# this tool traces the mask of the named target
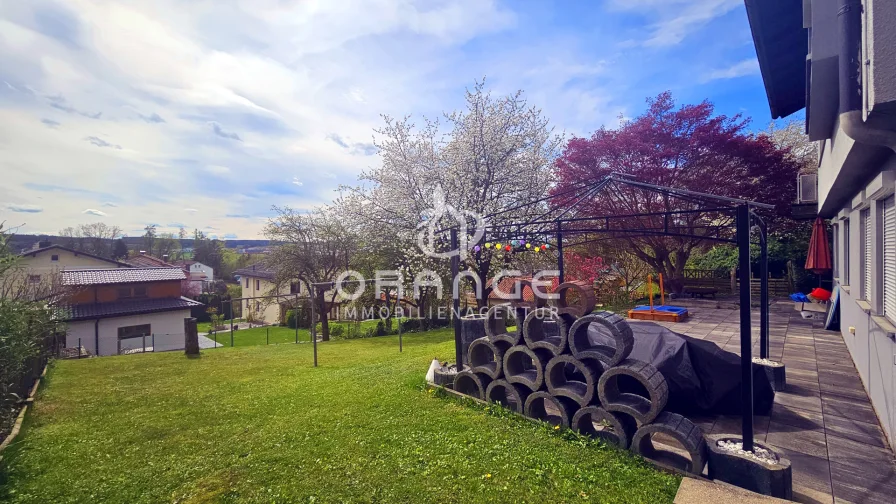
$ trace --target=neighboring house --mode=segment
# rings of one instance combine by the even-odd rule
[[[181,283],[186,277],[182,269],[167,267],[150,268],[95,269],[65,270],[61,272],[63,285],[73,290],[63,311],[63,317],[67,322],[66,347],[76,348],[80,345],[93,355],[114,355],[129,349],[140,348],[154,344],[155,351],[184,348],[184,319],[190,317],[191,308],[203,304],[181,296]]]
[[[191,280],[196,281],[210,282],[214,280],[214,269],[211,267],[199,262],[191,260],[185,260],[183,261],[177,261],[175,264],[185,270],[188,274]]]
[[[131,268],[130,264],[79,251],[58,245],[48,245],[23,252],[19,258],[19,266],[28,271],[28,281],[38,283],[48,275],[57,273],[63,270],[82,269],[87,268],[102,269]]]
[[[896,281],[896,154],[896,39],[893,35],[896,24],[896,2],[889,0],[806,0],[802,2],[774,0],[746,0],[748,17],[773,118],[785,117],[805,108],[808,136],[820,145],[817,180],[817,214],[833,223],[834,285],[840,289],[841,332],[891,445],[896,445]]]
[[[292,295],[293,299],[297,296],[302,297],[308,297],[308,292],[298,281],[277,289],[274,280],[275,276],[273,272],[267,269],[260,263],[236,270],[234,275],[239,277],[242,289],[242,314],[243,318],[253,319],[257,321],[271,324],[282,323],[285,319],[286,311],[293,301],[288,297],[261,299],[244,299],[247,298],[258,298],[263,296],[286,295]]]

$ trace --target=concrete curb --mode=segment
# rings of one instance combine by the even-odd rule
[[[10,433],[0,444],[0,453],[2,453],[7,447],[11,445],[12,441],[16,438],[20,431],[28,409],[32,405],[40,383],[46,375],[48,368],[46,364],[40,376],[35,382],[26,399],[21,402],[23,402],[23,406],[18,415]],[[0,456],[0,460],[2,460],[2,456]]]

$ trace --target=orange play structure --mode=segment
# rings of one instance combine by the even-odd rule
[[[648,288],[649,306],[638,306],[628,311],[628,315],[629,319],[678,322],[685,320],[689,314],[687,309],[683,307],[671,306],[665,305],[663,278],[662,274],[658,274],[659,288],[661,300],[661,305],[654,306],[653,299],[653,279],[652,275],[648,275],[647,279],[648,283]]]

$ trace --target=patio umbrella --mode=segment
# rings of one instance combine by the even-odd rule
[[[832,268],[831,252],[829,246],[824,220],[818,216],[813,225],[813,230],[810,240],[805,269],[811,271],[816,274],[820,274]]]

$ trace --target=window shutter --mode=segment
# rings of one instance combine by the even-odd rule
[[[883,266],[884,300],[883,306],[884,310],[884,315],[889,317],[892,320],[896,320],[896,196],[890,196],[883,202]]]
[[[844,220],[843,249],[843,253],[844,263],[842,276],[843,276],[843,285],[850,285],[850,270],[851,266],[850,261],[850,222],[849,219]]]
[[[835,278],[839,278],[839,267],[838,263],[840,255],[839,250],[839,227],[836,223],[832,226],[833,248],[832,246],[833,254],[833,262],[832,266],[833,270],[833,275]]]
[[[862,269],[863,267],[862,290],[863,296],[862,298],[870,303],[871,299],[872,251],[871,241],[872,243],[871,229],[870,208],[861,212],[861,221],[863,236]]]

